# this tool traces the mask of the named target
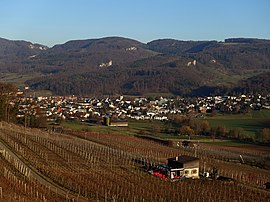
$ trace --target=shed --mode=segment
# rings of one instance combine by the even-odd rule
[[[128,125],[128,121],[126,120],[113,120],[111,121],[109,126],[123,126],[127,127]]]
[[[190,178],[199,178],[199,158],[190,156],[188,156],[182,155],[184,156],[179,156],[172,158],[170,158],[168,159],[169,175],[171,179],[178,178],[183,178],[181,177]]]

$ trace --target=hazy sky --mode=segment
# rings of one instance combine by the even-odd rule
[[[50,46],[68,41],[72,39],[98,38],[108,36],[121,36],[135,39],[145,43],[155,39],[162,38],[173,38],[183,40],[207,40],[211,39],[220,40],[231,37],[243,37],[270,38],[270,0],[0,0],[0,37],[15,40],[25,40]]]

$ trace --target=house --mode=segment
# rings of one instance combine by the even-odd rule
[[[194,179],[199,178],[199,158],[194,157],[190,156],[176,156],[178,157],[170,158],[168,160],[168,169],[169,167],[168,173],[170,178],[173,179],[181,178],[185,177],[186,178],[190,178]]]

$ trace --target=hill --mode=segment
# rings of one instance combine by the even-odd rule
[[[236,91],[235,88],[245,92],[243,81],[264,73],[270,70],[270,40],[240,38],[234,39],[227,39],[223,42],[213,41],[181,41],[173,39],[160,39],[145,44],[135,40],[121,37],[107,37],[98,39],[74,40],[49,48],[44,46],[22,41],[12,41],[1,39],[0,60],[0,70],[4,79],[7,73],[27,75],[23,81],[32,88],[49,90],[58,95],[68,95],[72,94],[79,95],[125,94],[140,95],[152,93],[158,94],[162,93],[180,95],[196,95],[227,91]],[[260,91],[263,85],[259,85],[258,91]],[[252,81],[249,85],[257,85]],[[268,91],[264,86],[263,92]],[[262,79],[259,75],[257,80]]]
[[[99,133],[71,131],[64,133],[45,132],[40,130],[26,128],[1,122],[0,133],[0,146],[1,156],[0,161],[1,201],[15,201],[19,199],[25,201],[63,201],[188,201],[205,201],[210,199],[217,202],[221,198],[227,201],[237,200],[244,201],[268,201],[270,193],[263,189],[263,184],[269,181],[270,177],[269,169],[263,169],[253,166],[239,164],[239,153],[245,160],[255,157],[258,164],[267,160],[267,150],[255,152],[253,147],[249,152],[214,149],[208,149],[201,144],[196,150],[196,154],[199,159],[198,172],[211,172],[215,169],[222,178],[215,180],[203,177],[199,179],[190,179],[180,178],[178,182],[169,178],[164,179],[153,175],[158,167],[164,168],[168,158],[186,155],[194,157],[194,149],[190,148],[164,146],[156,142],[128,135],[115,134],[98,132]],[[201,192],[198,199],[198,190],[206,190]],[[165,168],[162,173],[167,174]]]
[[[270,92],[270,72],[265,72],[253,77],[249,78],[245,80],[240,81],[238,85],[234,89],[235,92],[242,93],[240,92],[249,93],[257,93],[266,94]]]
[[[148,43],[147,44],[149,49],[159,52],[167,54],[177,54],[190,53],[194,53],[202,51],[207,47],[217,44],[217,41],[183,41],[172,39],[160,39],[152,41]]]
[[[244,69],[270,69],[270,40],[257,39],[233,38],[231,39],[225,39],[225,42],[209,41],[179,41],[170,39],[166,39],[153,41],[148,44],[149,49],[171,55],[184,55],[195,58],[201,63],[207,65],[210,63],[218,63],[227,68],[236,71]]]
[[[1,72],[13,72],[20,71],[24,68],[22,67],[29,66],[26,64],[28,60],[35,57],[44,51],[45,51],[49,48],[45,46],[38,44],[34,44],[30,42],[22,41],[14,41],[1,38],[0,39],[0,68]]]
[[[59,65],[59,63],[68,67],[73,67],[77,68],[81,67],[93,69],[100,67],[104,64],[111,61],[114,66],[116,65],[127,64],[137,60],[143,58],[149,57],[156,54],[156,53],[145,48],[144,44],[134,40],[118,37],[106,37],[108,38],[95,39],[70,41],[62,45],[57,45],[53,47],[41,56],[41,59],[49,62],[53,65]]]

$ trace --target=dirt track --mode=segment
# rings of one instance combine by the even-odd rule
[[[69,191],[64,188],[59,186],[52,182],[47,178],[41,174],[31,167],[26,164],[23,160],[21,160],[19,156],[11,150],[0,140],[0,151],[3,152],[3,151],[8,152],[9,155],[16,160],[21,164],[25,166],[26,168],[30,170],[30,175],[29,177],[36,180],[41,184],[47,187],[50,187],[50,189],[63,196],[66,197],[67,201],[74,201],[78,202],[89,201],[85,198],[80,196],[77,196],[71,193],[69,193]]]
[[[216,145],[205,144],[201,144],[202,147],[210,148],[215,149],[220,149],[228,151],[236,152],[253,153],[261,153],[270,154],[270,147],[254,145],[248,145],[234,146]]]

